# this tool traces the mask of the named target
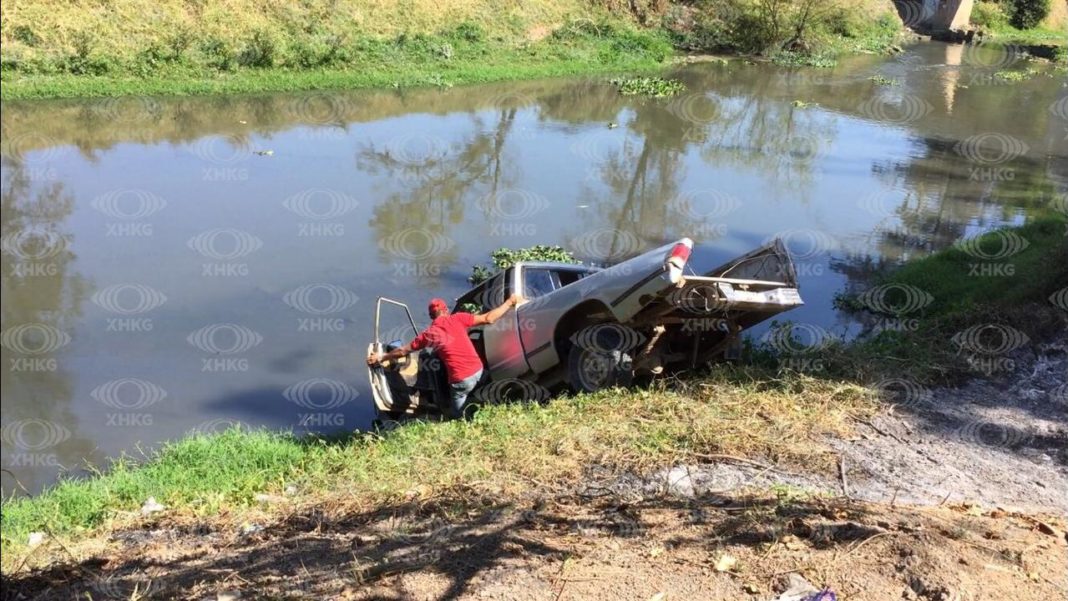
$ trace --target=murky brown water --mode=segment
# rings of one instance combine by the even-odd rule
[[[767,65],[695,65],[678,71],[690,93],[674,100],[654,101],[621,97],[601,80],[563,80],[432,90],[204,98],[6,103],[3,107],[3,488],[38,489],[66,470],[196,430],[211,431],[236,422],[302,431],[362,427],[372,414],[361,357],[370,338],[374,297],[381,294],[407,300],[420,317],[427,297],[461,294],[471,266],[499,246],[563,244],[589,260],[612,261],[687,234],[699,242],[700,263],[710,265],[783,235],[797,256],[806,306],[789,316],[813,332],[847,333],[854,326],[832,309],[833,295],[845,286],[861,284],[867,260],[908,260],[999,224],[1019,222],[1068,190],[1068,105],[1063,72],[1009,84],[994,77],[996,70],[1028,67],[1012,50],[928,44],[894,57],[857,57],[832,70],[790,70]],[[878,73],[901,84],[881,87],[868,79]]]

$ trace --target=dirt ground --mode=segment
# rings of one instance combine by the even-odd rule
[[[230,532],[163,525],[118,536],[105,556],[62,566],[8,583],[4,599],[251,599],[255,598],[380,599],[666,600],[671,599],[799,600],[804,592],[829,586],[841,599],[959,601],[982,600],[1046,601],[1064,596],[1068,547],[1063,519],[961,505],[923,508],[794,495],[735,495],[619,492],[597,486],[580,492],[508,507],[486,508],[458,516],[432,503],[403,505],[373,514],[338,519],[312,513],[295,513],[283,522],[258,531]]]
[[[172,522],[167,517],[115,536],[95,550],[44,571],[23,572],[4,581],[3,599],[288,599],[435,600],[458,599],[545,600],[580,599],[801,601],[810,592],[827,586],[841,599],[942,601],[1063,599],[1068,588],[1068,539],[1065,534],[1068,491],[1068,347],[1063,341],[1018,352],[1001,372],[985,374],[960,389],[924,389],[904,380],[886,383],[892,402],[875,419],[858,423],[852,439],[799,441],[823,447],[838,459],[837,474],[798,473],[746,458],[711,458],[703,464],[668,466],[653,475],[620,477],[592,470],[588,482],[577,490],[549,491],[505,505],[485,499],[476,507],[438,499],[414,499],[360,515],[299,505],[299,500],[279,499],[288,517],[278,522],[228,524],[225,518],[211,524]]]

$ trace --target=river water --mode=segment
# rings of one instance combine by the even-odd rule
[[[364,428],[373,414],[362,357],[370,340],[375,297],[383,294],[409,302],[421,323],[429,296],[454,298],[464,291],[469,270],[497,247],[560,243],[590,262],[610,263],[684,235],[698,242],[694,262],[708,267],[779,235],[796,255],[806,306],[788,315],[807,336],[850,335],[859,327],[832,308],[833,296],[845,287],[862,287],[871,263],[906,261],[1058,203],[1068,187],[1068,107],[1064,74],[1027,61],[1013,48],[919,44],[894,57],[854,56],[833,69],[792,69],[740,62],[691,64],[673,73],[687,84],[686,94],[668,101],[621,97],[603,78],[541,81],[444,89],[261,95],[257,96],[4,103],[2,112],[3,488],[34,490],[121,452],[134,453],[194,430],[209,432],[237,423],[303,432]],[[994,73],[1034,67],[1040,74],[1012,84]],[[395,311],[382,326],[399,338]],[[897,82],[890,86],[871,81],[875,74]]]

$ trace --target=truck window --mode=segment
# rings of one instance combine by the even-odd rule
[[[526,298],[531,299],[537,298],[553,291],[558,287],[554,280],[554,274],[550,269],[534,268],[525,268],[522,270],[523,278],[523,294]]]
[[[502,304],[507,297],[511,294],[508,275],[511,270],[509,269],[494,276],[460,297],[456,302],[453,312],[461,311],[476,314],[482,313]]]
[[[589,274],[587,271],[567,270],[557,270],[556,272],[560,287],[565,286],[578,281]]]

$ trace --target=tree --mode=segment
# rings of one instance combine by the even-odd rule
[[[1010,22],[1015,27],[1019,29],[1030,29],[1039,25],[1041,21],[1047,17],[1051,8],[1050,0],[1013,0],[1011,10]]]

